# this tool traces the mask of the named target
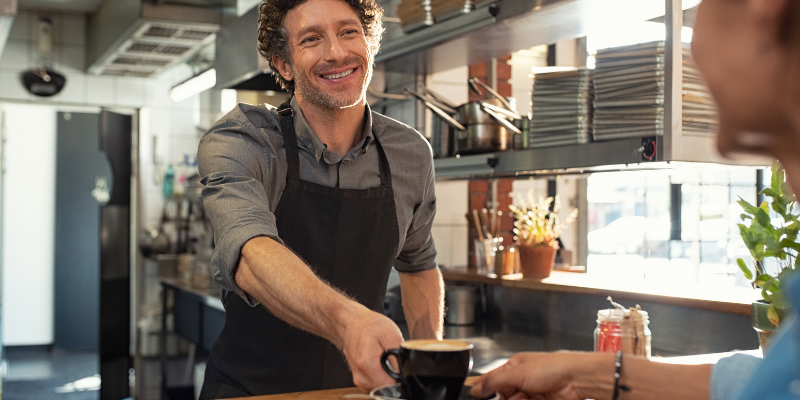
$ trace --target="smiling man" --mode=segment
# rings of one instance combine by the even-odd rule
[[[399,271],[405,312],[411,338],[442,338],[443,287],[430,230],[435,210],[435,200],[431,150],[425,138],[407,126],[371,111],[364,100],[382,30],[382,10],[371,0],[264,0],[260,6],[258,51],[269,60],[280,84],[295,96],[278,108],[241,104],[216,123],[202,139],[198,153],[204,204],[214,226],[217,246],[212,261],[212,275],[222,289],[227,321],[211,352],[200,398],[208,399],[314,390],[358,385],[363,391],[394,382],[379,365],[383,350],[398,347],[403,338],[396,324],[381,314],[388,277],[392,266]]]

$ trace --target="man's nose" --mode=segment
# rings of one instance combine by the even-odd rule
[[[347,53],[340,38],[336,36],[331,40],[329,42],[329,46],[327,46],[326,57],[328,61],[337,61],[341,60],[345,57]]]

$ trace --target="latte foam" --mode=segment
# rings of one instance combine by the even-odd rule
[[[411,350],[434,351],[460,351],[472,349],[473,345],[467,342],[452,340],[444,340],[440,341],[436,340],[412,340],[401,343],[401,347]]]

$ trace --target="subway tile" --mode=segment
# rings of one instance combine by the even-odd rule
[[[22,84],[19,72],[13,71],[0,71],[0,98],[7,100],[31,100],[34,95],[29,94]]]
[[[435,225],[468,225],[465,216],[468,210],[467,203],[468,198],[467,191],[467,181],[452,181],[450,182],[437,182],[435,186],[437,203],[438,207],[434,221]]]
[[[447,82],[460,84],[467,85],[468,75],[468,66],[462,66],[448,70],[435,73],[430,76],[430,80],[437,82]]]
[[[173,115],[172,124],[170,135],[177,136],[188,136],[195,137],[197,136],[196,129],[198,121],[196,119],[195,112],[179,109],[173,109],[172,114]]]
[[[86,45],[86,17],[75,15],[64,15],[61,22],[59,40],[58,40],[61,44],[72,45]]]
[[[437,263],[441,265],[450,266],[452,265],[452,248],[453,242],[452,238],[453,234],[453,228],[449,227],[443,227],[435,226],[430,230],[437,249]]]
[[[12,69],[21,71],[33,67],[29,60],[30,46],[23,41],[15,40],[9,40],[6,45],[3,51],[2,56],[0,59],[0,68],[7,70]]]
[[[65,74],[66,78],[66,83],[62,91],[53,97],[56,101],[71,103],[84,103],[86,96],[86,78],[83,74],[76,73],[72,74]]]
[[[63,46],[58,49],[58,56],[59,66],[65,73],[72,72],[80,74],[84,74],[85,66],[85,50],[82,46],[69,45]]]
[[[458,83],[435,81],[430,85],[430,89],[442,95],[445,99],[449,100],[456,105],[460,105],[468,102],[468,85],[465,80],[464,82]]]
[[[17,15],[16,15],[9,34],[9,40],[28,40],[31,38],[30,33],[30,22],[32,18],[32,14],[26,10],[20,10]]]
[[[169,96],[169,91],[171,87],[167,79],[147,79],[145,85],[146,85],[145,94],[145,104],[150,107],[156,107],[171,106],[173,103]]]
[[[133,107],[140,107],[145,103],[146,80],[142,78],[124,77],[116,78],[114,94],[114,105]]]
[[[114,78],[105,76],[100,76],[86,75],[86,98],[85,102],[89,104],[106,106],[113,104],[114,98]]]
[[[466,266],[468,257],[468,226],[461,226],[452,228],[451,245],[451,266]]]

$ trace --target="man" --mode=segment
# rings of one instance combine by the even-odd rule
[[[436,253],[430,232],[435,206],[431,150],[424,138],[407,126],[370,111],[364,99],[381,33],[382,10],[371,0],[264,0],[259,9],[259,51],[269,62],[283,88],[294,92],[294,98],[276,110],[241,104],[223,118],[202,138],[198,155],[204,202],[214,226],[217,246],[212,263],[212,276],[222,288],[227,322],[211,351],[201,398],[221,398],[323,389],[356,385],[365,390],[395,382],[380,367],[380,355],[385,349],[398,347],[403,339],[397,325],[381,314],[388,276],[393,264],[400,274],[405,313],[412,338],[442,338],[443,284],[435,262]]]

